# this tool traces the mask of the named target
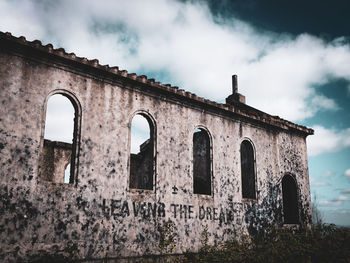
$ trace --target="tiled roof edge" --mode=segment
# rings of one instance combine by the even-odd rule
[[[138,75],[135,73],[130,73],[126,70],[121,70],[118,66],[101,65],[97,59],[92,59],[90,60],[84,57],[79,57],[72,53],[67,53],[64,48],[59,48],[55,49],[52,44],[43,45],[40,40],[27,41],[24,36],[16,37],[8,32],[4,33],[0,31],[0,38],[4,38],[8,40],[17,42],[17,43],[31,47],[70,60],[96,68],[142,83],[186,97],[215,107],[234,112],[239,115],[265,123],[269,125],[276,126],[288,130],[293,130],[309,135],[315,134],[313,130],[304,126],[293,123],[277,116],[273,116],[249,106],[244,104],[240,104],[236,106],[218,103],[198,96],[196,94],[183,90],[176,86],[171,86],[171,84],[163,84],[152,78],[148,78],[144,75]]]

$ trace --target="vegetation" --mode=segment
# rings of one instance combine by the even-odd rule
[[[173,253],[176,247],[176,227],[175,223],[170,220],[168,220],[162,225],[158,224],[158,231],[160,235],[159,238],[159,248],[162,255],[165,254],[169,254]]]
[[[312,222],[317,225],[322,224],[323,220],[323,217],[321,212],[318,207],[319,207],[318,198],[317,200],[317,195],[318,194],[314,193],[311,195],[313,196],[312,205]]]
[[[197,253],[187,253],[181,262],[185,263],[190,262],[225,262],[256,263],[264,262],[271,263],[278,263],[282,262],[289,263],[335,263],[339,262],[350,263],[350,228],[338,228],[334,225],[317,224],[310,229],[289,229],[285,228],[279,229],[271,229],[255,236],[250,238],[247,236],[241,237],[239,241],[235,237],[231,240],[222,244],[216,244],[212,246],[202,242],[202,249]]]
[[[317,224],[310,228],[301,228],[297,229],[283,228],[272,228],[254,236],[237,235],[232,237],[232,239],[224,243],[216,243],[213,245],[209,245],[209,234],[207,225],[204,227],[201,237],[201,248],[199,253],[186,253],[179,257],[170,256],[175,250],[177,241],[176,238],[176,228],[173,222],[168,221],[158,226],[160,235],[159,246],[162,256],[154,258],[154,262],[200,263],[219,263],[223,262],[240,263],[331,263],[350,263],[350,228],[343,228],[333,225]],[[53,254],[49,254],[44,251],[26,260],[19,260],[19,262],[29,262],[34,263],[53,262],[58,263],[77,262],[77,245],[73,244],[65,249]],[[106,257],[102,262],[108,262]]]

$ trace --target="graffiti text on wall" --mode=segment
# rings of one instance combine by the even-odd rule
[[[103,199],[102,210],[104,216],[117,218],[120,217],[124,218],[129,216],[147,218],[165,217],[168,216],[179,219],[190,220],[194,219],[205,220],[218,221],[221,223],[228,223],[233,221],[233,211],[229,209],[201,205],[196,207],[192,205],[180,204],[172,204],[167,205],[161,202],[141,202],[119,199],[115,199],[109,200]]]

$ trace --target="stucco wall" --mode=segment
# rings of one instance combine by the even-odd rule
[[[32,59],[10,54],[0,50],[0,85],[1,101],[0,144],[1,170],[0,193],[1,197],[0,238],[0,260],[5,261],[34,254],[40,249],[53,252],[77,243],[79,258],[95,258],[160,254],[159,237],[165,229],[164,222],[174,222],[175,252],[180,253],[187,250],[195,251],[200,247],[201,235],[207,225],[210,242],[230,239],[233,233],[254,233],[272,224],[283,225],[281,182],[283,175],[288,173],[295,177],[298,185],[301,223],[310,224],[310,196],[305,135],[250,122],[241,118],[230,117],[193,104],[170,98],[121,79],[107,80],[74,68],[46,60]],[[71,184],[49,182],[39,177],[42,154],[46,103],[50,95],[60,91],[77,99],[80,113],[75,183]],[[145,114],[154,122],[155,142],[155,173],[153,190],[129,189],[130,124],[135,113]],[[193,134],[196,128],[206,129],[210,137],[212,150],[212,196],[193,194]],[[255,150],[257,200],[245,200],[241,198],[240,143],[245,139],[251,140]]]

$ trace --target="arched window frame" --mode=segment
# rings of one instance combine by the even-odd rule
[[[192,173],[192,185],[193,193],[200,196],[207,196],[212,197],[214,195],[214,191],[213,183],[214,185],[213,166],[213,142],[211,134],[208,128],[202,125],[198,125],[194,127],[194,128],[190,138],[191,144],[190,144],[192,149],[191,153]],[[193,159],[194,154],[193,150],[194,150],[193,138],[194,134],[197,129],[200,129],[205,131],[206,132],[209,139],[209,166],[210,186],[210,194],[205,194],[195,193],[194,190],[194,157]]]
[[[155,192],[156,190],[156,181],[157,169],[156,171],[157,163],[156,157],[157,155],[157,129],[156,122],[154,118],[151,113],[150,113],[146,110],[136,110],[130,117],[128,123],[129,134],[128,139],[128,168],[127,185],[127,189],[132,192]],[[133,119],[136,115],[140,115],[144,117],[148,122],[150,130],[150,139],[154,138],[153,139],[153,164],[152,185],[152,189],[146,189],[132,188],[130,187],[131,167],[131,141],[132,133],[131,135],[132,129],[132,123]]]
[[[44,179],[43,170],[42,172],[41,165],[44,157],[43,154],[44,144],[44,140],[46,121],[47,108],[49,99],[53,96],[59,94],[64,96],[71,102],[75,112],[74,119],[73,137],[72,148],[72,154],[70,172],[70,180],[69,184],[64,185],[77,185],[78,181],[79,158],[80,148],[81,126],[82,114],[82,110],[81,105],[76,95],[71,92],[67,90],[61,89],[57,89],[50,92],[46,97],[43,106],[43,111],[41,125],[41,136],[40,147],[39,170],[39,176],[42,180],[50,182],[50,181]]]
[[[300,194],[299,190],[299,186],[297,182],[296,178],[293,174],[289,173],[285,173],[281,179],[281,184],[282,202],[283,220],[283,224],[300,224],[300,213],[299,200]],[[284,178],[286,178],[289,177],[293,182],[296,188],[296,211],[297,213],[296,220],[297,218],[296,222],[291,222],[293,223],[287,222],[286,223],[285,208],[283,196],[284,192],[283,186],[283,182]]]
[[[239,156],[240,164],[239,166],[241,178],[241,196],[243,200],[250,200],[257,201],[258,199],[257,177],[257,173],[256,154],[256,150],[255,145],[251,139],[247,137],[243,137],[240,141],[239,148]],[[248,197],[243,197],[243,176],[241,158],[241,151],[242,143],[245,141],[247,141],[250,145],[252,147],[253,153],[253,160],[254,170],[253,168],[254,174],[254,192],[255,196],[254,198]]]

